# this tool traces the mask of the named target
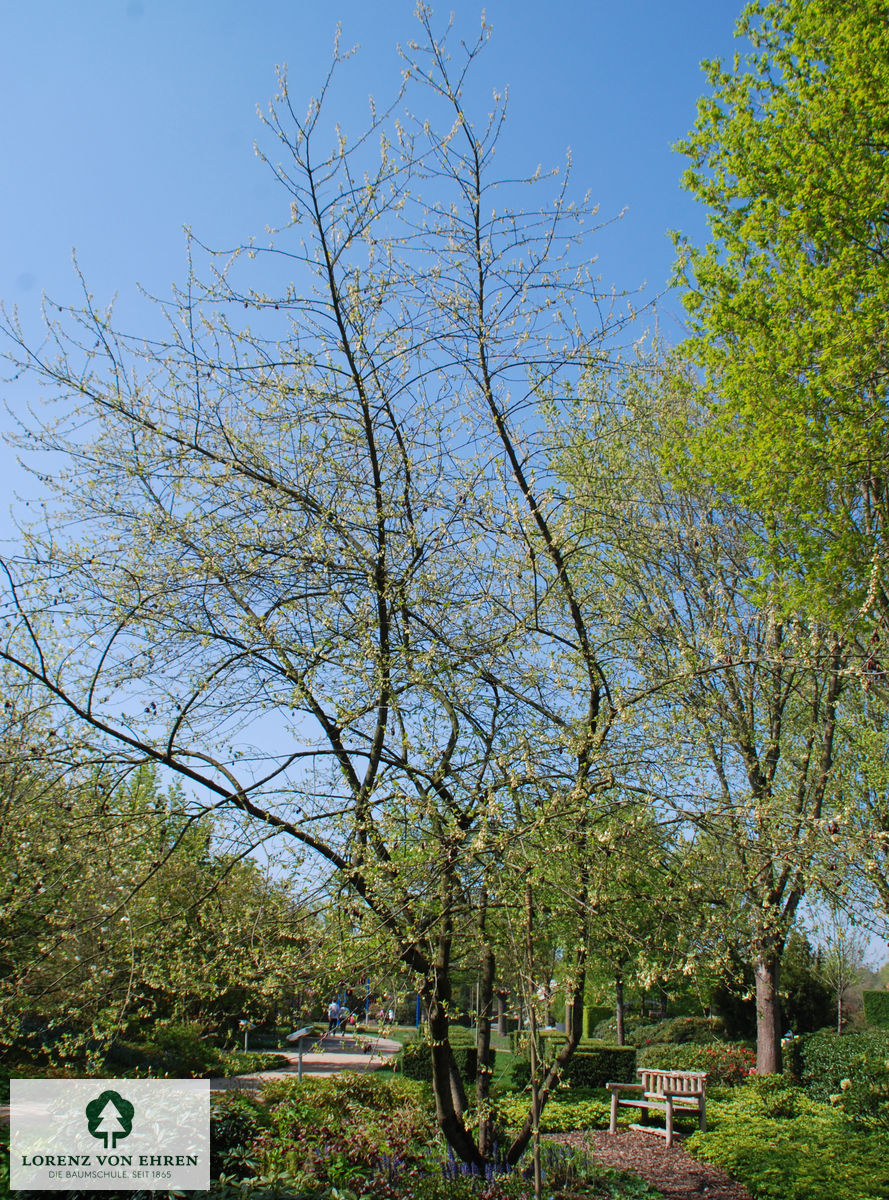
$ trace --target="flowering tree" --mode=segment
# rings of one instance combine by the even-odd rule
[[[82,306],[49,314],[47,347],[31,347],[12,318],[6,326],[16,370],[38,377],[56,408],[21,434],[25,446],[63,456],[66,468],[45,480],[56,497],[22,534],[22,552],[5,562],[5,660],[63,707],[102,761],[155,762],[174,772],[223,818],[275,833],[329,871],[357,924],[371,925],[417,980],[429,1016],[438,1122],[459,1156],[481,1166],[487,1157],[464,1122],[465,1094],[447,1038],[454,958],[470,940],[484,958],[486,1013],[494,980],[493,922],[481,916],[516,894],[499,880],[522,836],[558,819],[566,860],[574,863],[609,776],[602,750],[615,715],[595,623],[596,596],[572,557],[573,542],[546,458],[541,405],[554,406],[615,324],[587,267],[591,211],[570,204],[566,180],[542,206],[529,196],[546,181],[498,179],[493,156],[505,112],[501,98],[479,125],[468,117],[475,62],[489,31],[451,61],[421,5],[422,41],[406,51],[404,92],[353,141],[326,123],[345,55],[338,54],[318,99],[300,116],[284,79],[266,120],[272,146],[262,155],[282,186],[289,213],[270,247],[251,243],[198,269],[202,248],[192,239],[188,281],[161,310],[166,332],[140,339],[123,333],[85,290]],[[582,867],[561,904],[582,915],[587,886]],[[583,996],[585,940],[572,947],[576,1010]],[[577,1040],[576,1029],[540,1090],[543,1103]],[[517,1160],[531,1133],[531,1116],[508,1153]],[[416,94],[423,114],[399,111]]]

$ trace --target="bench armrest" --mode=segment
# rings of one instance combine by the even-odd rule
[[[622,1090],[643,1092],[643,1085],[639,1084],[616,1082],[607,1082],[605,1086],[608,1090],[615,1091]]]

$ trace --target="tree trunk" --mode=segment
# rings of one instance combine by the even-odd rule
[[[431,1048],[433,1087],[437,1122],[447,1142],[461,1160],[484,1170],[485,1162],[471,1133],[467,1130],[463,1116],[466,1109],[466,1095],[449,1040],[448,1030],[452,993],[450,974],[450,962],[452,933],[449,916],[444,918],[443,927],[439,935],[436,958],[432,969],[423,982],[422,997],[426,1008]],[[441,891],[446,892],[447,883],[443,882]]]
[[[507,992],[501,989],[497,991],[496,995],[497,1005],[497,1031],[499,1035],[506,1036],[508,1031],[507,1028],[506,1003]]]
[[[617,1036],[617,1043],[620,1047],[625,1045],[624,999],[624,987],[622,973],[616,973],[615,978],[616,1014]]]
[[[542,1176],[540,1146],[540,1094],[539,1089],[537,1043],[538,1034],[535,1009],[532,1002],[530,1014],[530,1071],[532,1138],[533,1179],[535,1200],[542,1200]]]
[[[533,1000],[529,995],[528,1004],[530,1027],[531,1057],[531,1083],[532,1103],[531,1110],[508,1150],[506,1156],[506,1162],[514,1166],[521,1157],[530,1140],[534,1137],[535,1157],[539,1159],[539,1119],[551,1093],[558,1085],[564,1071],[571,1059],[577,1046],[579,1033],[576,1023],[572,1022],[573,1029],[568,1031],[565,1043],[549,1069],[545,1071],[542,1083],[538,1084],[537,1037],[536,1013]],[[586,973],[586,929],[576,952],[573,992],[569,998],[575,1011],[582,1011]],[[529,983],[533,983],[533,948],[530,932],[533,926],[534,911],[531,885],[527,884],[526,892],[528,955],[529,967],[528,974]]]
[[[493,1122],[491,1117],[489,1101],[491,1078],[491,1064],[490,1042],[495,970],[495,956],[490,944],[483,943],[478,990],[477,1067],[476,1084],[476,1098],[479,1117],[478,1148],[481,1155],[486,1159],[490,1157],[493,1146]],[[479,922],[483,939],[485,931],[487,897],[486,893],[482,900]]]
[[[757,1038],[757,1074],[764,1075],[779,1073],[782,1068],[781,1041],[782,1021],[779,991],[779,956],[772,948],[761,953],[755,963]]]

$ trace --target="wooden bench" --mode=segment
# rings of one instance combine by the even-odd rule
[[[673,1145],[673,1120],[675,1111],[698,1111],[700,1130],[706,1131],[705,1098],[707,1074],[702,1072],[661,1070],[642,1068],[637,1071],[641,1083],[609,1082],[605,1085],[611,1093],[611,1111],[609,1133],[614,1134],[617,1130],[617,1112],[619,1106],[639,1107],[643,1121],[647,1120],[649,1108],[666,1111],[666,1129],[633,1124],[631,1128],[665,1135],[667,1148]],[[632,1098],[620,1098],[623,1092],[639,1093]]]

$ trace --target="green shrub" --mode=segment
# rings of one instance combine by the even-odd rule
[[[840,1092],[831,1098],[854,1126],[863,1129],[877,1129],[889,1132],[889,1059],[869,1064],[867,1071],[859,1071],[854,1076],[841,1081]]]
[[[261,1095],[263,1102],[272,1108],[283,1103],[299,1102],[327,1119],[337,1112],[348,1113],[386,1112],[391,1106],[424,1109],[432,1101],[428,1087],[419,1082],[399,1077],[381,1077],[375,1073],[359,1073],[345,1071],[326,1077],[305,1077],[302,1081],[291,1076],[267,1082],[263,1087]]]
[[[219,1073],[222,1062],[221,1052],[203,1038],[201,1027],[194,1024],[155,1025],[149,1038],[142,1041],[114,1040],[104,1055],[105,1070],[124,1075],[164,1074],[173,1077],[200,1077]]]
[[[160,1050],[165,1067],[170,1075],[180,1074],[184,1076],[203,1075],[219,1065],[221,1058],[220,1051],[203,1039],[201,1027],[195,1024],[175,1024],[159,1025],[154,1028],[150,1042],[146,1044],[146,1050],[151,1056],[154,1046]]]
[[[794,1045],[794,1068],[802,1084],[813,1098],[827,1102],[832,1095],[841,1093],[843,1079],[864,1080],[874,1073],[878,1076],[883,1072],[885,1060],[889,1057],[889,1031],[875,1029],[839,1035],[832,1031],[826,1030],[799,1038]]]
[[[354,1181],[366,1182],[368,1196],[378,1194],[371,1189],[388,1178],[392,1162],[397,1159],[407,1168],[418,1163],[435,1140],[435,1126],[428,1087],[405,1078],[387,1079],[371,1074],[342,1073],[325,1078],[290,1079],[271,1082],[263,1091],[263,1099],[270,1102],[271,1131],[260,1139],[255,1147],[263,1175],[287,1174],[299,1183],[306,1198],[328,1193],[318,1191],[322,1187],[338,1187],[349,1195]]]
[[[621,1082],[632,1082],[635,1076],[636,1052],[634,1047],[602,1046],[590,1046],[576,1051],[562,1073],[562,1084],[571,1087],[600,1088],[610,1081]],[[530,1081],[530,1059],[524,1055],[519,1055],[514,1058],[511,1068],[511,1075],[514,1086],[520,1089],[527,1087]]]
[[[289,1061],[285,1055],[247,1051],[235,1051],[223,1052],[218,1069],[219,1076],[226,1077],[276,1070],[287,1066]]]
[[[583,1040],[589,1040],[592,1036],[593,1029],[601,1022],[609,1019],[613,1011],[612,1007],[607,1005],[586,1005],[583,1009]]]
[[[551,1029],[538,1030],[538,1045],[543,1059],[552,1059],[566,1040],[566,1034],[562,1031]],[[526,1028],[512,1031],[509,1035],[510,1047],[513,1053],[527,1052],[531,1032]]]
[[[786,1075],[753,1076],[732,1094],[729,1101],[729,1112],[735,1117],[766,1118],[776,1120],[787,1120],[808,1114],[816,1116],[823,1112],[823,1107],[809,1096],[802,1088],[793,1084]]]
[[[429,1042],[424,1040],[406,1044],[397,1055],[393,1063],[393,1069],[410,1079],[428,1082],[432,1082],[432,1050]],[[477,1073],[477,1052],[474,1034],[460,1027],[452,1027],[449,1031],[449,1039],[458,1069],[465,1082],[470,1083],[475,1081]],[[490,1067],[493,1071],[496,1061],[496,1051],[492,1048],[490,1052]]]
[[[259,1136],[263,1126],[263,1118],[256,1102],[241,1092],[229,1092],[214,1098],[211,1104],[210,1132],[211,1142],[211,1156],[210,1163],[211,1177],[215,1179],[222,1173],[243,1178],[255,1175],[255,1164],[251,1159],[252,1142]]]
[[[774,1089],[757,1090],[765,1081],[757,1081],[756,1087],[737,1089],[736,1099],[718,1106],[718,1115],[713,1113],[715,1127],[706,1133],[696,1132],[683,1144],[690,1152],[718,1166],[746,1186],[758,1200],[884,1200],[889,1194],[889,1139],[883,1135],[855,1133],[839,1113],[786,1086],[786,1081],[779,1077]],[[767,1114],[785,1110],[788,1105],[800,1114],[789,1119]]]
[[[592,1031],[593,1039],[611,1044],[615,1043],[617,1036],[617,1025],[616,1016],[612,1015],[596,1024]],[[629,1041],[634,1031],[648,1023],[637,1017],[626,1016],[624,1022],[625,1037]]]
[[[573,1089],[569,1092],[559,1091],[553,1094],[547,1103],[541,1116],[541,1131],[545,1133],[560,1133],[586,1129],[607,1129],[610,1121],[610,1099],[607,1092],[590,1089]],[[508,1094],[498,1098],[496,1105],[498,1125],[514,1134],[523,1124],[530,1108],[530,1095],[526,1092]]]
[[[708,1043],[724,1037],[724,1024],[720,1018],[713,1018],[684,1016],[674,1018],[651,1025],[640,1026],[633,1031],[629,1040],[638,1047],[654,1044]]]
[[[863,994],[864,1012],[867,1023],[872,1026],[884,1029],[889,1029],[889,990],[865,990]]]
[[[677,1045],[655,1043],[642,1047],[637,1053],[637,1060],[640,1067],[668,1070],[689,1070],[706,1072],[711,1083],[736,1084],[746,1079],[755,1069],[755,1053],[745,1046],[734,1043],[714,1043],[707,1045],[688,1043]]]

